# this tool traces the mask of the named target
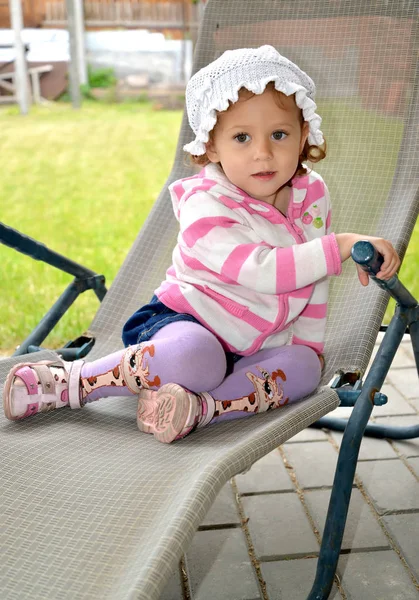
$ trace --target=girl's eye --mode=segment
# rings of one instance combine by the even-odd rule
[[[244,133],[239,133],[233,138],[240,143],[244,143],[248,141],[250,138],[250,136],[248,134]]]
[[[284,131],[280,131],[280,130],[272,133],[272,138],[277,141],[279,141],[285,138],[287,135]]]

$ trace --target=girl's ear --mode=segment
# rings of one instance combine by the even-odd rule
[[[304,121],[301,132],[300,146],[299,150],[300,154],[301,154],[303,150],[309,134],[309,123],[306,121]]]
[[[221,162],[219,160],[218,154],[215,148],[214,141],[210,139],[206,144],[206,154],[210,162],[215,163]]]

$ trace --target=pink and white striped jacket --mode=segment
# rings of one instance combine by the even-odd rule
[[[254,199],[230,182],[217,165],[209,164],[199,174],[174,182],[169,188],[176,217],[180,224],[180,231],[173,255],[173,265],[167,270],[166,279],[155,292],[159,299],[173,310],[190,314],[215,334],[227,350],[243,355],[250,355],[261,349],[281,346],[290,343],[309,345],[319,353],[323,352],[326,320],[329,275],[338,275],[341,271],[341,259],[335,236],[330,230],[330,202],[327,187],[320,176],[312,171],[306,176],[294,178],[287,217],[266,202]]]

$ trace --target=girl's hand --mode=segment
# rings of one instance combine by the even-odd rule
[[[382,238],[357,234],[346,233],[336,234],[336,239],[339,247],[342,263],[350,257],[352,246],[358,241],[365,240],[370,241],[381,255],[383,256],[384,260],[380,270],[376,277],[383,280],[389,280],[397,271],[400,266],[400,259],[391,242]],[[362,285],[366,286],[369,282],[369,274],[362,269],[359,265],[357,265],[358,277]]]

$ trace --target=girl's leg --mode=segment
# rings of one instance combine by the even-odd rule
[[[301,399],[315,390],[320,382],[321,365],[317,355],[310,347],[296,346],[286,346],[272,350],[265,350],[239,361],[234,371],[220,385],[208,392],[194,394],[179,385],[172,384],[164,385],[157,391],[143,390],[139,396],[138,425],[141,430],[151,433],[159,440],[166,443],[184,437],[196,428],[220,421],[235,419],[270,410]],[[153,406],[153,412],[146,407],[148,403]]]
[[[189,389],[198,391],[210,389],[220,383],[225,375],[226,361],[224,350],[213,334],[198,324],[187,321],[180,321],[165,326],[148,342],[127,348],[90,363],[60,361],[44,363],[32,363],[16,365],[9,374],[4,388],[4,407],[8,419],[17,419],[64,406],[70,403],[72,408],[78,408],[89,402],[108,396],[137,395],[141,389],[157,389],[166,383],[175,382]]]
[[[263,350],[250,357],[245,357],[236,363],[233,373],[226,378],[218,387],[208,393],[214,401],[214,411],[211,423],[243,417],[248,415],[273,409],[300,400],[315,390],[319,384],[321,375],[321,365],[316,353],[309,347],[297,345],[292,345],[274,349]]]
[[[176,383],[193,391],[208,390],[222,381],[226,371],[226,362],[225,353],[220,343],[215,336],[201,325],[188,321],[179,321],[167,325],[160,330],[147,342],[132,346],[90,363],[86,363],[81,370],[81,380],[83,401],[88,402],[108,396],[138,394],[141,389],[157,389],[167,383]]]

